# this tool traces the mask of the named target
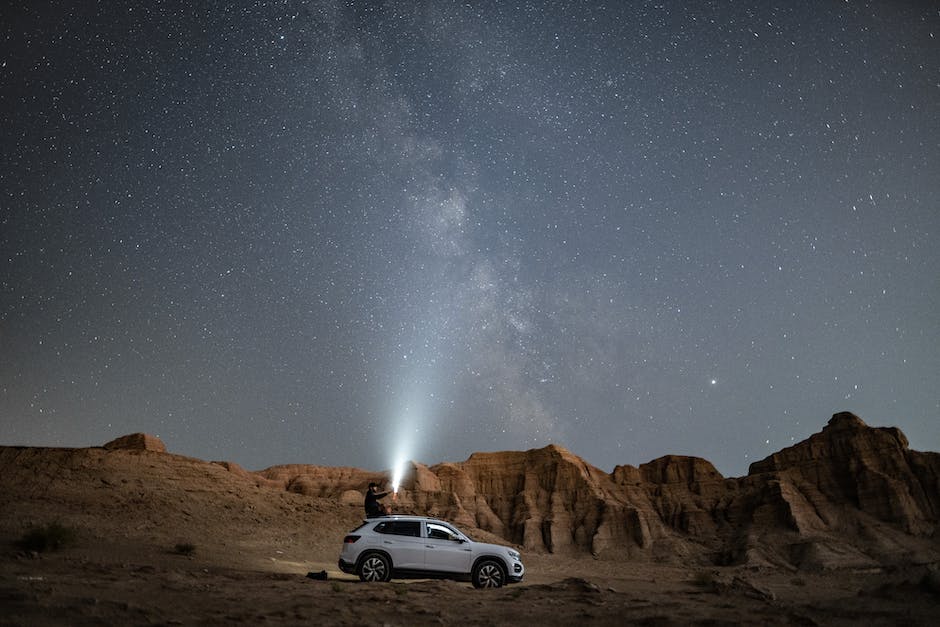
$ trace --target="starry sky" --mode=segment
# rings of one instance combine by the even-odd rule
[[[727,476],[744,475],[750,463],[819,431],[834,412],[853,411],[873,426],[899,426],[917,450],[940,450],[940,16],[935,2],[788,1],[784,2],[404,2],[354,1],[51,3],[30,0],[0,7],[0,152],[0,444],[89,447],[137,430],[161,436],[172,452],[259,469],[283,462],[388,469],[398,455],[428,463],[463,460],[474,451],[521,450],[557,443],[605,470],[674,453],[705,457]]]

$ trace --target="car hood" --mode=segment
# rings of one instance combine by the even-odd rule
[[[507,546],[488,543],[471,541],[471,545],[476,552],[492,551],[493,552],[505,552],[513,549]]]

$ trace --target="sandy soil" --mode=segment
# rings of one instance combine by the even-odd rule
[[[0,562],[0,625],[80,625],[135,624],[199,625],[320,623],[334,625],[497,624],[529,624],[560,625],[589,620],[593,624],[850,624],[937,624],[940,619],[940,596],[923,583],[927,571],[885,572],[776,573],[729,568],[691,569],[665,565],[606,562],[539,555],[526,556],[528,575],[524,583],[496,590],[476,590],[466,583],[424,580],[366,584],[338,571],[330,554],[313,555],[317,561],[303,561],[277,550],[242,552],[236,557],[198,549],[190,556],[177,554],[165,544],[150,546],[79,542],[71,548],[35,556],[8,545]],[[327,581],[308,579],[307,572],[327,570]]]

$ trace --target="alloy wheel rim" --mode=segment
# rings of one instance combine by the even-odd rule
[[[363,564],[363,573],[367,581],[377,581],[382,579],[385,573],[384,562],[378,558],[370,558]]]
[[[502,576],[498,567],[489,564],[482,567],[480,571],[480,580],[484,587],[497,587],[501,585]]]

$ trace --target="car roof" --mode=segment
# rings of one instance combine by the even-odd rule
[[[443,523],[446,524],[451,524],[445,521],[431,517],[411,515],[396,515],[387,515],[363,519],[367,523],[392,520],[403,521],[423,521]]]

